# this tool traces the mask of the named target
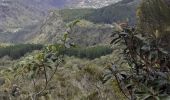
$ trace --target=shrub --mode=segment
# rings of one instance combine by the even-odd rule
[[[166,34],[167,32],[167,30],[170,24],[170,18],[169,20],[170,13],[170,9],[169,4],[165,1],[167,0],[143,0],[137,11],[138,23],[139,30],[144,33],[151,33],[148,35],[155,35],[153,36],[157,35],[155,33],[156,30],[160,32],[159,36],[157,36],[155,37],[160,37],[162,35]]]
[[[119,29],[122,31],[118,31],[117,34],[118,38],[114,39],[111,43],[113,44],[118,42],[123,44],[127,47],[124,50],[124,54],[125,58],[128,62],[130,69],[124,70],[123,71],[118,69],[116,65],[113,64],[113,66],[108,68],[110,70],[110,74],[107,73],[107,77],[111,75],[114,75],[116,79],[123,94],[130,100],[169,100],[170,98],[170,81],[169,79],[170,75],[169,71],[170,67],[170,58],[169,53],[162,48],[160,46],[159,42],[156,41],[158,40],[152,37],[143,37],[139,34],[136,32],[134,28],[125,28],[123,29]],[[104,80],[105,84],[106,80]],[[116,36],[115,34],[114,37]]]

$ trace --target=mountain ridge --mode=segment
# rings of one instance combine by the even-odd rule
[[[37,32],[33,39],[31,39],[32,42],[37,41],[34,43],[54,43],[58,41],[57,39],[61,39],[61,37],[66,30],[66,24],[75,20],[79,19],[80,23],[73,28],[73,33],[68,35],[71,37],[72,42],[78,43],[79,45],[88,46],[89,46],[102,43],[105,44],[109,44],[109,38],[113,31],[113,27],[112,23],[118,21],[126,21],[127,18],[131,18],[129,22],[129,23],[133,25],[135,24],[136,12],[138,4],[141,0],[128,0],[125,2],[126,1],[121,1],[115,4],[111,5],[98,9],[89,9],[85,8],[81,9],[69,9],[55,10],[50,13],[54,15],[49,17],[42,27],[43,27],[41,31]],[[102,17],[101,14],[104,10],[105,12]],[[107,17],[109,17],[109,22],[106,21]],[[97,18],[100,21],[96,21]],[[61,22],[59,26],[59,23],[56,22]],[[123,12],[119,14],[118,12]],[[89,18],[89,17],[93,17],[94,18]],[[61,24],[62,27],[60,27]],[[128,13],[123,13],[126,12]]]
[[[92,5],[89,5],[95,0],[56,0],[58,1],[54,0],[0,0],[0,33],[6,32],[9,33],[14,33],[18,31],[22,28],[36,23],[42,21],[48,13],[49,10],[52,9],[67,7],[67,8],[75,6],[74,7],[74,8],[77,7],[81,8],[82,5],[88,5],[90,6],[87,7],[90,7],[91,9],[93,5],[97,5],[96,3],[92,3],[94,4]],[[98,0],[98,2],[100,2],[104,6],[108,5],[108,3],[104,3],[102,2],[107,2],[105,1]],[[115,3],[115,0],[108,0],[106,1],[110,3]],[[83,1],[84,3],[84,4],[82,3]],[[81,6],[78,5],[80,5],[81,3]]]
[[[66,13],[64,10],[66,9],[50,10],[50,12],[55,12],[57,14],[59,14],[57,18],[53,17],[48,18],[44,21],[43,20],[46,15],[44,11],[49,10],[49,9],[44,8],[43,10],[40,8],[44,7],[41,5],[47,5],[47,7],[52,8],[50,9],[55,9],[53,5],[51,6],[50,4],[54,1],[52,0],[51,0],[47,2],[47,0],[43,0],[44,2],[44,4],[43,3],[39,6],[37,6],[34,8],[38,10],[29,13],[32,15],[36,14],[38,18],[34,18],[38,21],[35,23],[30,23],[31,21],[28,17],[28,25],[21,25],[17,27],[13,27],[16,29],[11,31],[13,32],[0,32],[1,43],[2,42],[23,43],[27,42],[38,43],[53,43],[55,39],[53,38],[60,34],[64,33],[66,26],[65,28],[66,23],[68,23],[77,19],[86,20],[88,21],[86,22],[91,22],[95,24],[93,25],[102,24],[112,24],[113,22],[122,18],[121,21],[123,21],[127,15],[126,14],[122,14],[126,11],[123,10],[126,9],[128,7],[134,10],[129,10],[130,14],[132,13],[132,16],[130,15],[127,16],[134,18],[135,16],[136,3],[132,4],[129,5],[129,2],[133,2],[133,0],[128,0],[120,1],[117,3],[111,5],[96,9],[92,8],[80,8],[72,9],[74,8],[69,9]],[[104,14],[103,16],[100,16],[101,15],[103,11],[110,15],[111,15],[110,18],[109,17],[110,22],[108,22],[105,20],[109,18],[104,17],[105,13]],[[31,1],[35,1],[36,0],[33,0],[25,2],[26,1],[20,2],[25,8],[25,4],[34,3]],[[98,34],[99,31],[90,31],[88,28],[87,30],[94,34]],[[65,16],[67,16],[70,18],[74,18],[65,22]],[[35,2],[33,6],[37,5],[40,1],[38,0]],[[122,12],[121,14],[117,13],[115,13],[118,9],[121,13]],[[64,16],[62,15],[60,11],[64,11]],[[113,19],[116,15],[119,19]],[[94,44],[92,40],[92,44],[87,43],[87,45],[91,45]],[[59,26],[55,23],[60,22]],[[20,19],[20,15],[19,17],[17,15],[17,19],[18,18]],[[61,4],[63,5],[62,3],[66,3],[65,2],[61,2]],[[23,13],[21,17],[23,17],[24,14]],[[99,30],[101,29],[96,28],[94,30],[98,29]],[[82,34],[76,34],[80,36]],[[14,5],[16,2],[13,1]],[[121,7],[124,9],[119,9]],[[34,9],[32,8],[30,8],[30,10]],[[81,10],[79,11],[77,11],[77,9]],[[49,31],[50,28],[52,32]],[[26,9],[27,10],[29,9],[29,7]],[[17,0],[15,1],[19,1],[21,0]],[[138,1],[140,0],[136,0],[134,1]],[[16,10],[12,10],[13,12]],[[49,12],[49,16],[48,17],[50,16],[50,13]],[[19,9],[20,11],[20,8],[16,8]],[[10,0],[8,1],[12,2]],[[54,3],[53,3],[54,5],[56,4]],[[72,11],[76,10],[75,11],[75,12]],[[28,11],[24,11],[27,12],[29,12]],[[10,23],[9,26],[11,26]],[[58,30],[58,31],[56,30],[57,28]],[[88,35],[90,35],[89,32]],[[44,39],[44,41],[41,40]],[[110,12],[112,13],[107,13]],[[18,15],[20,14],[15,14]],[[76,15],[77,17],[74,16]],[[95,20],[97,19],[98,21]],[[48,21],[51,20],[53,21]],[[52,26],[49,25],[51,24]],[[69,14],[70,12],[70,16]],[[1,29],[1,25],[0,27]],[[45,30],[46,28],[46,32]]]

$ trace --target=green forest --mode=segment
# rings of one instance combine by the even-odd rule
[[[43,49],[43,45],[33,44],[17,44],[19,45],[15,45],[3,47],[0,48],[0,58],[5,57],[3,56],[8,56],[13,59],[18,59],[23,56],[27,53],[32,52],[34,50],[39,50]]]
[[[65,51],[61,49],[61,54],[64,54],[70,56],[74,56],[80,58],[85,58],[90,59],[101,58],[99,57],[104,56],[108,54],[111,54],[113,50],[111,47],[107,46],[94,46],[96,47],[81,48],[74,48],[76,47],[72,48],[67,48]]]
[[[104,23],[113,24],[111,23],[116,22],[122,20],[126,20],[127,18],[129,19],[131,23],[129,24],[134,24],[135,18],[134,16],[136,15],[135,10],[135,9],[137,5],[131,5],[133,6],[125,5],[124,6],[124,2],[125,4],[134,0],[126,0],[121,2],[120,2],[116,4],[112,4],[108,6],[98,9],[86,9],[88,8],[84,9],[65,9],[59,10],[59,12],[63,18],[63,20],[67,22],[72,21],[78,19],[83,19],[96,23]]]

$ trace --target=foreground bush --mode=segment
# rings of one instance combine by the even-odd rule
[[[169,74],[170,66],[170,59],[169,52],[160,47],[160,44],[155,37],[142,37],[142,35],[136,32],[134,28],[127,28],[121,29],[121,27],[119,27],[119,31],[117,33],[117,38],[113,39],[112,44],[113,44],[118,42],[123,44],[127,47],[124,50],[124,54],[125,58],[128,62],[130,68],[126,70],[119,70],[116,65],[113,65],[113,66],[109,68],[110,72],[110,74],[107,73],[107,77],[111,75],[115,76],[116,79],[119,84],[120,89],[121,89],[123,94],[130,100],[169,100],[170,98],[170,72]],[[104,80],[104,84],[105,82],[107,80]],[[115,34],[114,37],[116,37]]]

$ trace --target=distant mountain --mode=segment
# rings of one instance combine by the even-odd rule
[[[108,4],[116,2],[115,0],[72,0],[0,0],[0,41],[3,42],[9,42],[7,41],[14,42],[19,42],[24,41],[28,33],[31,34],[37,30],[42,23],[42,20],[44,20],[48,13],[51,9],[61,8],[68,7],[66,8],[72,7],[70,8],[81,7],[91,7],[89,8],[96,7],[100,7],[108,5]],[[98,4],[102,4],[102,6],[100,5]]]
[[[82,46],[89,46],[97,44],[108,44],[109,42],[109,38],[112,33],[112,27],[111,25],[99,24],[95,24],[91,22],[83,20],[80,20],[80,21],[73,29],[72,33],[69,34],[70,42],[72,42]],[[27,35],[27,39],[25,41],[28,43],[42,43],[44,44],[49,43],[53,43],[60,42],[64,33],[66,32],[67,28],[67,23],[65,23],[62,19],[62,18],[56,10],[55,12],[51,12],[45,21],[44,21],[42,26],[38,29],[37,28],[37,33],[35,33]]]
[[[114,4],[109,5],[102,8],[96,9],[87,8],[83,9],[64,9],[60,10],[60,14],[65,22],[74,21],[72,20],[79,19],[85,19],[92,22],[97,23],[103,23],[112,24],[114,22],[124,21],[128,19],[130,24],[133,25],[135,24],[136,15],[136,11],[138,6],[141,1],[142,0],[122,0],[124,1],[120,1]]]
[[[96,23],[105,23],[112,24],[114,22],[124,21],[128,20],[129,22],[129,24],[134,25],[136,21],[136,12],[137,8],[142,0],[125,0],[121,1],[117,3],[101,8],[96,10],[92,13],[86,16],[85,15],[85,19]]]
[[[51,14],[43,24],[40,31],[33,35],[32,34],[32,38],[28,39],[30,41],[28,42],[39,43],[53,43],[58,41],[66,30],[66,24],[77,19],[81,20],[79,24],[73,29],[73,33],[69,35],[72,41],[81,45],[86,46],[98,44],[102,43],[107,44],[109,39],[109,37],[112,33],[113,29],[112,31],[113,26],[111,24],[114,22],[124,21],[128,19],[131,24],[134,25],[136,17],[136,13],[137,7],[141,0],[124,0],[126,1],[121,1],[115,4],[107,6],[102,8],[96,9],[89,8],[77,9],[64,9],[52,11]]]
[[[85,3],[85,0],[0,0],[0,42],[11,42],[18,43],[29,42],[40,43],[55,42],[55,39],[64,32],[66,27],[65,26],[67,23],[76,19],[86,20],[88,21],[82,21],[87,24],[85,28],[80,26],[77,34],[75,37],[81,36],[84,33],[89,35],[86,37],[90,37],[91,34],[98,36],[106,32],[111,33],[106,30],[108,27],[105,27],[105,24],[110,24],[113,22],[126,19],[129,18],[131,22],[136,22],[134,21],[135,17],[135,12],[138,4],[140,0],[124,0],[108,6],[105,5],[107,5],[112,1],[113,3],[117,1],[113,0],[107,0],[103,1],[99,0],[87,0]],[[70,7],[74,5],[74,7],[79,7],[80,4],[86,5],[87,4],[88,6],[81,6],[82,8],[78,8],[64,9],[52,10],[51,9],[61,8],[65,6],[66,7]],[[100,30],[98,26],[99,24],[97,23],[104,23],[100,25],[104,25],[105,29],[101,30]],[[99,5],[96,3],[103,4],[104,7],[100,8],[101,6],[90,6],[88,4]],[[90,43],[85,43],[82,45],[90,45],[95,44],[92,38],[91,37],[92,42]],[[100,41],[97,42],[102,42],[100,37],[99,37],[94,38],[100,40]],[[74,40],[76,41],[83,40],[82,42],[86,39],[78,38],[80,40]],[[90,23],[91,23],[89,27],[87,23]],[[94,27],[90,27],[92,23]],[[48,16],[49,9],[51,13],[50,13]],[[88,31],[88,32],[84,30],[85,29],[89,30]],[[97,7],[99,9],[93,9]],[[51,15],[50,15],[52,13],[56,13]],[[109,30],[110,30],[110,26],[109,25]],[[109,37],[107,36],[102,36],[105,37]]]
[[[27,37],[25,41],[31,43],[29,42],[34,43],[51,43],[56,42],[56,39],[60,38],[63,33],[65,32],[66,28],[66,23],[64,23],[61,17],[58,12],[51,12],[46,19],[42,24],[41,26],[36,29],[36,32],[34,32],[31,34],[27,34]]]
[[[69,34],[70,42],[73,43],[74,43],[80,46],[90,46],[98,44],[109,44],[110,35],[112,34],[112,30],[113,26],[104,24],[95,24],[91,22],[84,20],[80,20],[80,22],[72,29],[72,33]],[[66,25],[68,24],[62,21],[62,17],[56,13],[51,13],[51,14],[48,18],[43,24],[40,30],[40,31],[35,34],[30,35],[30,36],[27,40],[28,43],[44,43],[42,44],[51,43],[56,43],[61,41],[63,35],[66,31],[67,29]]]
[[[25,4],[23,4],[23,3],[16,0],[17,1],[11,0],[12,1],[8,0],[9,1],[5,0],[2,0],[4,1],[0,1],[0,30],[1,34],[3,32],[15,32],[19,30],[25,26],[31,25],[38,22],[38,20],[42,18],[41,16],[43,16],[43,15],[42,11],[40,11],[36,8],[30,7]]]

